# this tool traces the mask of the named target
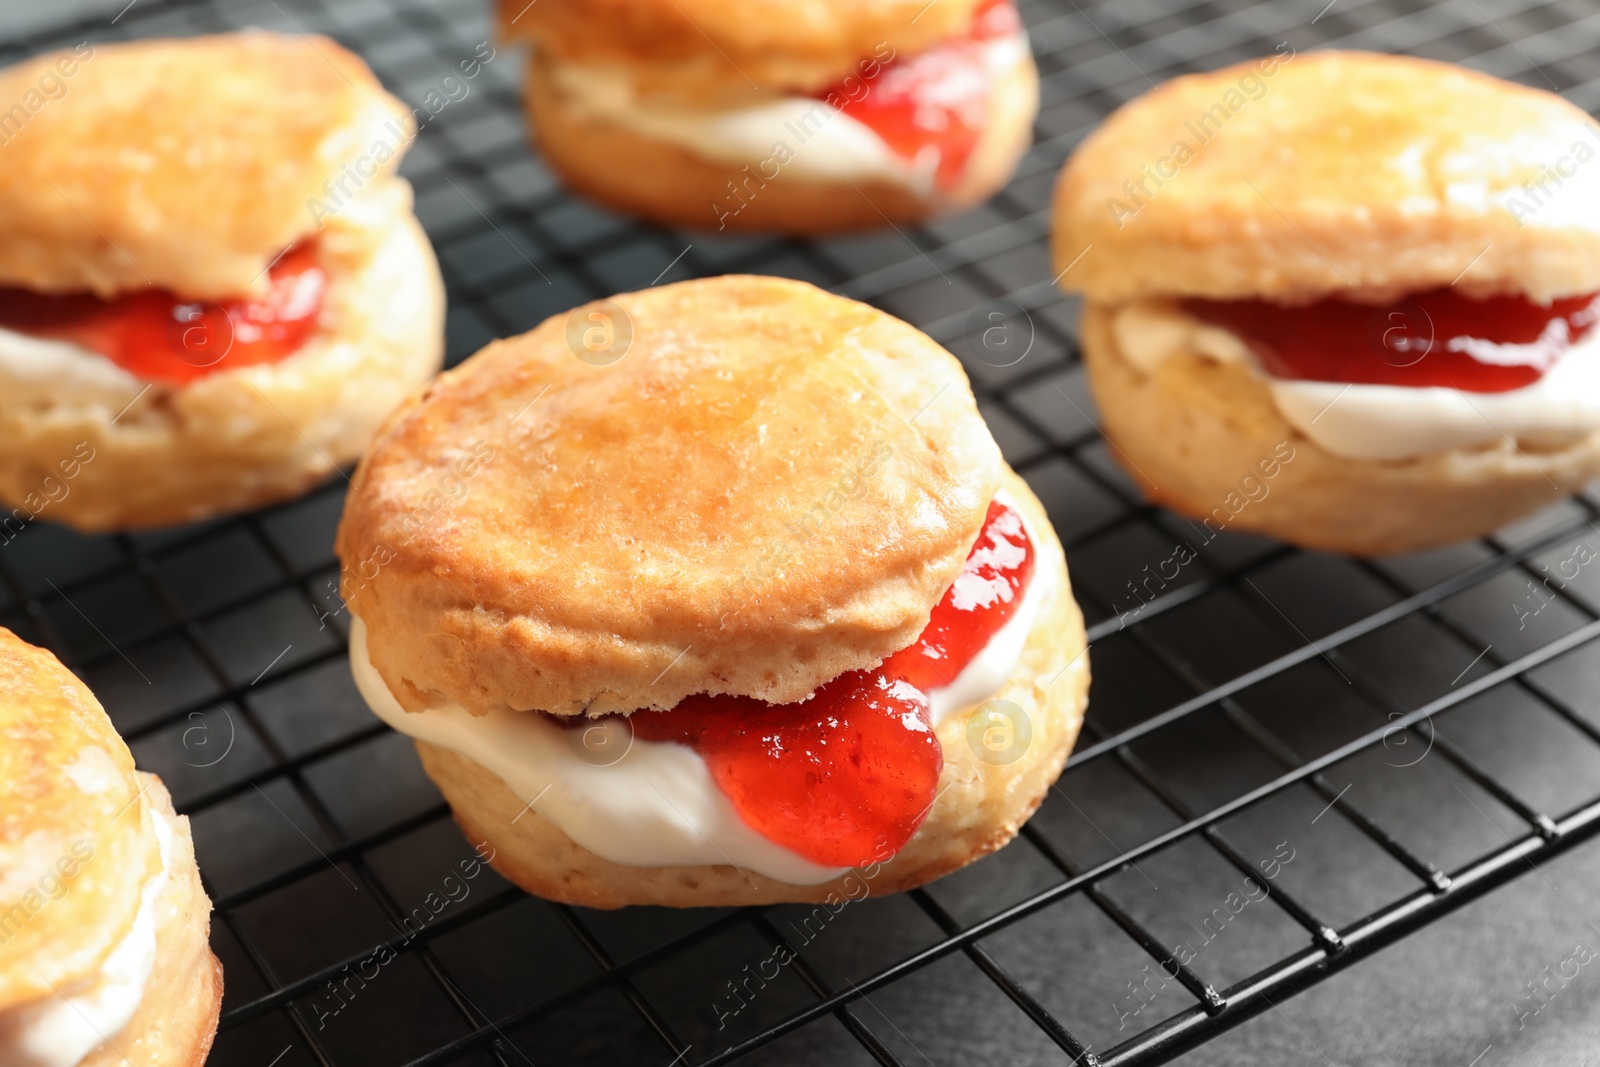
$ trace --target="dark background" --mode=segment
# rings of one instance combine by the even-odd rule
[[[331,546],[344,482],[256,515],[152,535],[87,539],[41,524],[0,549],[0,622],[54,649],[96,689],[144,768],[160,772],[192,821],[229,988],[213,1063],[250,1065],[446,1063],[700,1063],[948,937],[1133,849],[1138,861],[1059,898],[768,1043],[742,1063],[1065,1064],[1076,1041],[1100,1053],[1197,1001],[1174,980],[1137,1013],[1129,986],[1155,969],[1115,916],[1167,948],[1186,940],[1198,978],[1259,1014],[1179,1059],[1184,1064],[1585,1064],[1600,1044],[1600,964],[1587,964],[1534,1016],[1528,986],[1584,945],[1600,951],[1600,847],[1581,843],[1597,825],[1600,568],[1588,569],[1522,627],[1527,581],[1582,542],[1600,549],[1593,503],[1579,498],[1480,543],[1372,564],[1307,553],[1231,533],[1208,545],[1165,597],[1121,629],[1111,608],[1131,578],[1169,556],[1187,525],[1142,505],[1096,431],[1073,340],[1076,303],[1056,293],[1045,245],[1050,184],[1068,152],[1109,110],[1167,78],[1292,46],[1373,48],[1451,60],[1563,94],[1587,109],[1600,103],[1600,11],[1583,2],[1103,2],[1023,2],[1044,84],[1035,144],[1009,188],[978,210],[923,227],[825,241],[729,240],[639,226],[568,197],[528,149],[517,97],[523,56],[507,47],[425,127],[403,165],[450,285],[450,360],[592,297],[697,275],[742,271],[796,276],[876,304],[930,331],[966,362],[997,440],[1050,508],[1094,633],[1091,720],[1075,760],[1023,840],[921,893],[852,904],[723,1032],[711,1004],[798,919],[798,911],[592,913],[533,901],[484,872],[392,960],[331,992],[469,854],[408,744],[363,710],[346,668]],[[489,36],[482,0],[76,1],[0,9],[7,58],[79,42],[256,27],[331,34],[366,57],[392,92],[418,106]],[[1240,869],[1271,858],[1282,842],[1294,855],[1271,885],[1325,924],[1376,945],[1392,906],[1454,907],[1466,885],[1504,884],[1296,996],[1272,969],[1313,955],[1311,934],[1275,901],[1250,902],[1206,945],[1196,927],[1245,881]],[[1197,832],[1150,850],[1151,840],[1435,699],[1439,713]],[[991,309],[1031,348],[1015,365],[974,342]],[[1258,674],[1226,701],[1193,698],[1252,670]],[[1453,874],[1490,860],[1440,893],[1422,863]],[[1385,610],[1358,635],[1306,645]],[[456,1058],[441,1048],[495,1023]],[[1192,709],[1158,729],[1138,725],[1180,706]],[[1082,749],[1133,728],[1128,745]],[[1512,663],[1501,685],[1477,681]]]

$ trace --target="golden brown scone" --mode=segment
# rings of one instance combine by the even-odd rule
[[[526,96],[530,122],[542,153],[572,187],[611,207],[662,223],[716,230],[817,234],[884,226],[972,206],[1006,183],[1030,142],[1040,88],[1025,34],[1013,7],[960,0],[928,4],[920,0],[768,0],[734,5],[708,0],[546,0],[536,6],[501,0],[502,32],[532,43]],[[870,110],[853,109],[873,94],[909,94],[895,105],[914,110],[926,137],[912,144],[874,127]],[[957,150],[939,135],[949,124],[978,131],[979,143],[965,161],[942,155]]]
[[[874,228],[974,206],[1005,184],[1030,145],[1038,101],[1038,75],[1030,56],[997,82],[977,149],[960,184],[948,191],[920,190],[881,178],[846,181],[809,178],[780,170],[770,182],[727,163],[709,160],[671,142],[652,138],[584,113],[565,100],[549,74],[548,65],[535,60],[529,64],[526,106],[543,157],[571,188],[618,210],[686,227],[744,232],[828,233]],[[744,192],[730,194],[729,181]]]
[[[859,60],[885,45],[898,54],[914,54],[961,31],[969,23],[978,0],[828,0],[765,0],[734,4],[719,0],[539,0],[499,0],[500,28],[507,38],[527,40],[559,54],[587,62],[608,62],[666,69],[672,76],[809,91],[826,88],[851,72]]]
[[[121,296],[159,290],[190,298],[241,298],[267,283],[268,268],[293,244],[311,247],[328,283],[313,334],[299,349],[277,362],[229,367],[225,353],[215,370],[185,382],[146,379],[75,343],[40,352],[40,338],[0,329],[0,540],[8,540],[36,517],[100,531],[193,521],[293,496],[354,459],[385,414],[436,371],[443,356],[443,290],[433,253],[412,212],[410,186],[392,173],[411,136],[405,106],[385,92],[360,60],[327,39],[254,32],[104,46],[78,57],[48,56],[0,72],[0,98],[49,77],[67,88],[9,135],[0,121],[7,165],[0,173],[0,285]],[[179,358],[190,342],[168,322],[165,341]]]
[[[139,888],[159,858],[137,798],[141,789],[130,753],[91,693],[47,651],[27,644],[8,630],[0,629],[0,862],[0,903],[6,907],[0,922],[0,1009],[36,998],[95,970],[131,923],[139,902]],[[28,896],[47,873],[59,880],[72,869],[71,890],[51,902],[49,892]]]
[[[884,313],[796,281],[730,275],[650,289],[553,317],[529,333],[490,345],[392,415],[358,468],[338,533],[344,598],[368,627],[371,661],[403,707],[416,711],[449,700],[478,713],[503,708],[570,714],[669,708],[693,693],[736,693],[780,703],[799,699],[845,671],[870,666],[914,640],[965,559],[999,483],[1002,464],[957,362],[931,339]],[[607,331],[632,343],[593,354],[583,346],[584,331]]]
[[[410,210],[409,186],[393,181],[366,194],[371,220],[344,215],[328,220],[318,243],[329,271],[329,289],[317,332],[300,351],[281,361],[219,371],[181,386],[136,384],[108,393],[12,378],[0,362],[0,435],[8,444],[0,459],[0,540],[10,540],[32,515],[91,531],[158,526],[186,522],[294,496],[333,473],[333,464],[353,462],[381,420],[436,371],[442,359],[444,303],[442,284],[431,247]]]
[[[1318,549],[1372,555],[1428,548],[1487,533],[1600,476],[1600,435],[1576,417],[1561,423],[1559,386],[1509,399],[1517,421],[1504,430],[1472,394],[1471,368],[1433,370],[1465,341],[1503,346],[1479,362],[1508,358],[1510,329],[1472,309],[1472,325],[1441,320],[1401,308],[1413,295],[1446,309],[1505,295],[1536,305],[1600,290],[1600,169],[1579,165],[1600,150],[1587,115],[1556,96],[1451,65],[1405,57],[1333,52],[1296,55],[1284,45],[1275,56],[1172,81],[1123,107],[1076,151],[1056,185],[1053,249],[1065,287],[1085,292],[1082,349],[1103,424],[1120,460],[1151,497],[1209,526],[1252,530]],[[1299,306],[1326,301],[1330,321],[1357,325],[1318,357],[1331,385],[1271,377],[1277,343],[1240,335],[1222,321],[1193,299],[1258,301],[1288,329]],[[1388,350],[1395,331],[1428,347]],[[1391,372],[1432,358],[1410,381]]]
[[[1071,592],[1062,551],[1041,505],[1019,477],[1007,471],[1005,490],[1022,510],[1036,539],[1039,578],[1047,566],[1054,576],[1012,677],[992,699],[1012,702],[1028,716],[1032,738],[1023,755],[1007,763],[980,759],[968,725],[977,708],[953,712],[936,730],[945,757],[936,802],[920,829],[893,859],[814,886],[796,886],[732,866],[632,867],[610,862],[576,844],[512,792],[505,782],[481,765],[449,749],[417,741],[425,770],[444,794],[469,840],[488,844],[494,866],[517,885],[542,897],[588,907],[612,908],[633,904],[668,906],[731,906],[857,898],[864,892],[874,896],[911,889],[949,873],[1006,844],[1033,813],[1059,775],[1076,738],[1086,704],[1089,675],[1082,618]]]
[[[1458,284],[1470,293],[1524,293],[1538,302],[1600,288],[1600,168],[1574,162],[1599,149],[1588,114],[1562,98],[1453,65],[1413,58],[1353,52],[1284,53],[1212,72],[1180,77],[1122,107],[1080,146],[1062,174],[1055,193],[1054,257],[1059,271],[1090,247],[1066,281],[1098,302],[1116,302],[1151,294],[1306,301],[1332,293],[1385,302],[1398,294]],[[1524,185],[1543,181],[1544,196]]]
[[[1581,488],[1600,474],[1600,432],[1558,449],[1502,440],[1478,449],[1457,448],[1405,461],[1364,461],[1331,455],[1284,420],[1262,380],[1236,365],[1219,363],[1193,351],[1167,359],[1151,374],[1141,371],[1118,351],[1109,308],[1092,302],[1083,309],[1082,352],[1105,434],[1115,444],[1118,457],[1151,499],[1197,520],[1206,538],[1225,529],[1253,531],[1291,540],[1308,548],[1359,555],[1382,555],[1438,547],[1489,532]]]
[[[154,776],[135,772],[130,754],[93,695],[49,653],[0,630],[0,1061],[32,1062],[45,1028],[75,1030],[78,1012],[90,1011],[89,1042],[78,1062],[94,1066],[130,1063],[133,1067],[188,1067],[203,1062],[211,1042],[220,1005],[221,972],[208,944],[209,904],[200,885],[186,820],[174,814],[165,790]],[[111,1034],[93,1008],[75,1008],[63,998],[86,998],[126,969],[124,943],[153,935],[154,961],[131,1012]],[[144,898],[148,884],[151,913],[144,914]],[[151,879],[163,878],[158,895]]]

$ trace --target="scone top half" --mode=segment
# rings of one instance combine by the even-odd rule
[[[51,655],[0,628],[0,1061],[34,1063],[28,1055],[49,1047],[42,1031],[62,1024],[48,1015],[73,1011],[61,998],[93,992],[106,978],[106,963],[130,936],[137,939],[143,887],[164,875],[164,851],[149,785],[136,773],[130,752],[91,693]],[[79,1055],[101,1042],[91,1032]]]
[[[659,84],[701,90],[700,96],[751,88],[805,92],[825,90],[857,71],[858,63],[875,56],[914,55],[964,33],[986,0],[945,0],[929,6],[922,0],[766,0],[734,5],[714,0],[542,0],[534,5],[502,0],[500,10],[501,31],[511,38],[527,40],[565,61],[626,67]]]
[[[0,129],[6,158],[0,184],[0,284],[51,294],[87,293],[104,298],[155,288],[195,301],[267,295],[270,267],[287,249],[317,237],[325,222],[351,221],[336,205],[356,199],[381,202],[408,137],[409,110],[382,90],[365,63],[331,40],[253,31],[219,36],[81,46],[73,51],[42,55],[0,71],[0,99],[22,102]]]
[[[1054,251],[1061,267],[1089,249],[1062,282],[1097,302],[1116,303],[1151,297],[1263,300],[1299,305],[1333,297],[1379,304],[1421,291],[1453,287],[1470,296],[1517,295],[1539,304],[1600,290],[1600,168],[1587,165],[1600,150],[1600,136],[1588,114],[1554,95],[1449,64],[1413,58],[1353,52],[1295,53],[1285,45],[1270,57],[1174,80],[1122,107],[1083,143],[1063,172],[1056,193]]]
[[[1002,464],[956,361],[923,333],[869,308],[780,278],[729,277],[650,289],[555,317],[528,334],[489,346],[393,415],[360,465],[338,535],[343,596],[366,625],[369,659],[402,706],[416,712],[448,701],[479,714],[507,709],[575,715],[672,708],[691,694],[736,694],[774,703],[796,702],[847,671],[871,667],[916,639],[963,564],[1001,481]]]

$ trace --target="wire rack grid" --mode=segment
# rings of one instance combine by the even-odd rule
[[[5,43],[7,59],[77,42],[258,27],[330,34],[366,57],[393,91],[430,112],[404,166],[448,279],[450,361],[583,301],[671,279],[735,271],[792,275],[878,305],[922,327],[962,357],[1001,449],[1044,500],[1063,539],[1091,629],[1095,686],[1085,733],[1060,783],[1013,846],[919,892],[860,901],[823,916],[803,908],[598,913],[531,900],[476,864],[406,742],[365,713],[348,677],[331,539],[345,484],[247,516],[161,533],[87,539],[42,523],[0,547],[0,620],[55,651],[96,689],[144,767],[161,772],[194,829],[228,987],[214,1064],[655,1063],[1156,1063],[1171,1060],[1513,879],[1542,877],[1541,863],[1600,830],[1600,717],[1592,694],[1600,669],[1600,567],[1551,584],[1549,569],[1600,543],[1595,500],[1579,496],[1489,540],[1424,555],[1369,562],[1315,555],[1228,531],[1213,539],[1139,499],[1097,433],[1073,338],[1074,303],[1056,290],[1044,245],[1050,184],[1066,153],[1106,112],[1165,77],[1270,52],[1280,42],[1410,51],[1558,89],[1586,108],[1600,102],[1600,18],[1576,3],[1190,0],[1023,3],[1045,87],[1035,144],[1010,187],[975,212],[910,230],[814,242],[717,238],[644,227],[569,198],[528,148],[518,94],[521,58],[493,40],[479,0],[137,0],[115,16]],[[975,338],[999,321],[1027,354],[999,359]],[[1197,541],[1197,559],[1150,586],[1151,569]],[[474,79],[443,81],[488,53]]]

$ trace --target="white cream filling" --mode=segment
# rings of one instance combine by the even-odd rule
[[[900,156],[871,128],[814,97],[789,97],[748,107],[720,110],[696,110],[641,98],[627,70],[622,66],[563,62],[547,58],[552,79],[569,104],[584,114],[650,138],[676,144],[704,158],[736,166],[749,165],[765,181],[785,172],[807,180],[881,180],[931,191],[939,162],[938,150],[931,146],[911,162]],[[996,81],[1022,64],[1030,54],[1025,31],[983,44],[984,70]]]
[[[830,881],[847,869],[821,866],[768,839],[746,824],[714,781],[701,754],[684,744],[637,739],[617,716],[594,721],[586,730],[564,727],[539,714],[503,711],[476,717],[454,703],[411,714],[402,709],[368,657],[364,621],[352,615],[349,659],[358,689],[374,713],[399,732],[460,753],[499,776],[521,800],[582,847],[614,863],[643,867],[729,864],[790,884],[807,885]],[[998,691],[1014,671],[1055,572],[1036,554],[1036,567],[1015,613],[949,685],[930,692],[931,716],[935,725],[954,712],[980,704]],[[1041,543],[1029,529],[1036,553]]]
[[[1279,379],[1266,374],[1243,341],[1228,330],[1202,322],[1172,304],[1136,301],[1117,311],[1113,323],[1114,337],[1123,356],[1147,374],[1178,352],[1191,351],[1221,362],[1238,364],[1267,384],[1275,406],[1289,424],[1328,452],[1355,460],[1404,460],[1448,450],[1495,444],[1508,438],[1532,445],[1560,445],[1600,429],[1600,330],[1595,330],[1567,351],[1539,380],[1525,387],[1500,393],[1472,393],[1445,387],[1413,387]]]
[[[95,981],[88,988],[42,999],[0,1016],[0,1063],[8,1067],[73,1067],[98,1046],[114,1038],[125,1028],[139,1006],[156,959],[158,903],[167,883],[173,832],[164,815],[147,806],[160,849],[161,869],[142,886],[140,905],[131,928],[106,959]]]
[[[0,328],[0,394],[7,404],[22,406],[34,404],[56,404],[69,397],[74,405],[102,404],[116,414],[133,401],[146,386],[145,382],[118,366],[104,355],[67,341],[40,339]]]

